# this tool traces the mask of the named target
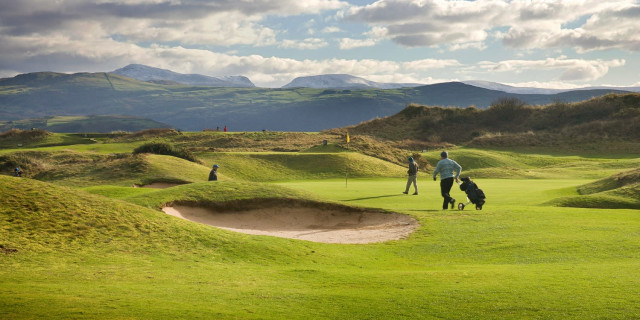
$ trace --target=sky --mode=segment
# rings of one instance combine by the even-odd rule
[[[258,87],[281,87],[297,77],[327,74],[348,74],[379,82],[412,83],[428,84],[451,81],[484,80],[516,86],[566,89],[589,86],[640,86],[640,0],[480,0],[474,1],[430,0],[64,0],[0,0],[0,79],[23,73],[46,71],[69,73],[82,72],[108,72],[135,63],[181,72],[217,76],[244,75]]]

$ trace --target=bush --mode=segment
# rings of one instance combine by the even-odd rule
[[[203,163],[189,151],[181,148],[176,148],[171,145],[167,143],[148,143],[140,146],[136,148],[133,152],[135,154],[145,153],[149,153],[161,155],[167,155],[176,157],[184,159],[193,162],[201,164]]]

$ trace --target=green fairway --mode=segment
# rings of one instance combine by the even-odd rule
[[[420,172],[418,179],[419,195],[404,195],[406,167],[354,152],[319,153],[307,152],[198,152],[205,166],[170,156],[109,154],[108,150],[131,151],[133,143],[77,145],[61,149],[8,150],[0,156],[0,163],[8,168],[17,161],[26,161],[31,178],[0,177],[0,319],[382,319],[640,319],[640,210],[631,206],[620,209],[601,199],[614,199],[633,205],[638,193],[637,158],[563,156],[458,148],[450,152],[488,197],[482,211],[470,204],[465,210],[442,210],[439,182],[433,181],[429,172]],[[159,210],[163,205],[175,203],[224,207],[232,211],[243,203],[290,203],[296,201],[319,205],[323,202],[361,208],[379,208],[415,217],[420,226],[406,239],[370,244],[329,244],[232,232],[172,217]],[[189,183],[165,189],[130,188],[132,184],[159,181]],[[210,167],[213,162],[220,164],[221,181],[205,182]],[[450,195],[465,202],[465,194],[455,184]],[[436,150],[423,154],[429,162],[436,161]],[[349,177],[344,174],[347,165],[352,165]]]

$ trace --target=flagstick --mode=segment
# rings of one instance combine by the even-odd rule
[[[348,186],[348,179],[349,165],[348,152],[347,155],[346,171],[345,176],[345,188],[349,187]],[[349,142],[347,142],[347,150],[349,150]]]
[[[345,188],[349,187],[348,186],[348,181],[349,163],[348,155],[350,139],[348,131],[347,131],[346,135],[347,149],[347,157],[346,155],[347,161],[346,165],[345,178]]]

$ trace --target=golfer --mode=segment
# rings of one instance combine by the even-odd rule
[[[447,210],[448,205],[450,204],[452,210],[455,204],[455,200],[450,195],[450,191],[453,185],[454,177],[456,182],[459,182],[459,177],[462,169],[460,165],[453,160],[448,159],[448,154],[445,150],[441,154],[441,160],[437,164],[435,170],[434,168],[433,176],[434,182],[439,172],[441,180],[440,184],[441,190],[441,194],[444,199],[443,202],[443,210]]]
[[[412,157],[408,158],[409,163],[409,167],[407,172],[408,174],[408,178],[405,191],[402,193],[407,194],[408,194],[411,184],[413,183],[415,191],[412,195],[418,195],[417,180],[418,165],[417,164]]]
[[[209,176],[208,181],[216,181],[218,180],[217,173],[217,169],[220,167],[216,164],[214,164],[212,170],[210,172]]]

